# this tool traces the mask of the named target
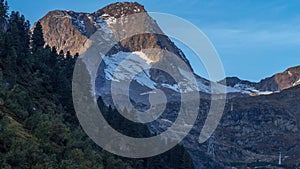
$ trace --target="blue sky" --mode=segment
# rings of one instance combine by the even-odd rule
[[[283,0],[264,1],[258,0],[245,0],[241,1],[237,0],[175,0],[171,1],[145,0],[136,1],[144,5],[147,11],[152,12],[161,12],[175,15],[185,19],[193,23],[205,33],[214,45],[218,52],[224,66],[225,72],[227,76],[237,76],[243,79],[254,81],[258,81],[275,73],[283,71],[290,67],[300,65],[300,1],[296,0],[291,0],[287,1]],[[28,0],[24,1],[16,0],[8,0],[10,10],[16,10],[24,14],[31,24],[43,16],[49,11],[56,9],[63,9],[84,12],[93,12],[115,1],[109,0],[96,0],[88,2],[83,0],[64,0],[60,1],[46,0],[36,1],[38,0]],[[185,54],[190,58],[193,68],[201,75],[206,76],[201,65],[195,61],[189,50],[184,49]]]

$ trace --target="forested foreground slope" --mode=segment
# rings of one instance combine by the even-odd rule
[[[0,5],[0,168],[4,169],[15,168],[25,169],[66,168],[74,169],[95,168],[117,169],[128,168],[185,168],[183,169],[194,168],[189,156],[182,147],[178,146],[166,153],[156,157],[145,159],[129,159],[118,157],[103,150],[91,141],[81,128],[77,120],[72,101],[71,90],[71,84],[73,69],[78,55],[73,56],[67,51],[56,51],[56,47],[45,46],[41,25],[37,23],[33,32],[30,31],[30,23],[18,12],[12,12],[8,15],[8,5],[1,0]],[[124,123],[119,123],[126,132],[144,135],[149,131],[143,126],[136,128],[131,128]],[[107,107],[99,100],[100,107],[107,115],[116,111]],[[118,120],[114,118],[109,120]]]

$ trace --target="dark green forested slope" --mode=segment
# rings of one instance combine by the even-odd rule
[[[63,51],[57,52],[55,48],[45,47],[43,37],[41,24],[37,23],[34,31],[30,34],[30,26],[29,22],[25,20],[25,17],[17,12],[12,12],[9,16],[7,13],[8,5],[1,0],[0,3],[0,169],[18,168],[23,169],[68,168],[72,169],[97,168],[115,169],[130,168],[193,168],[191,160],[189,156],[182,147],[178,146],[166,153],[156,157],[145,159],[127,159],[116,156],[102,150],[89,139],[80,127],[73,109],[71,93],[71,82],[73,69],[77,56],[71,56],[69,52],[64,53]],[[121,123],[123,130],[130,132],[147,133],[147,129],[143,125],[139,128],[126,126],[126,123]],[[116,111],[107,107],[99,100],[100,107],[107,115]],[[113,121],[121,119],[109,119]]]

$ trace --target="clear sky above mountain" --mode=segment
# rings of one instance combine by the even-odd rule
[[[225,72],[227,76],[237,76],[243,79],[257,81],[273,74],[284,70],[289,67],[300,65],[300,1],[296,0],[285,1],[285,0],[264,1],[256,0],[246,0],[242,1],[234,0],[191,0],[187,1],[183,0],[163,1],[154,0],[150,1],[136,0],[144,6],[148,12],[160,12],[173,14],[185,19],[193,23],[205,33],[212,42],[217,50],[225,68]],[[26,16],[32,24],[48,12],[55,9],[71,10],[80,12],[93,12],[107,5],[117,1],[107,0],[97,0],[93,1],[75,0],[64,0],[60,1],[46,0],[28,0],[24,1],[16,0],[8,0],[10,10],[15,10],[19,11]],[[202,68],[195,62],[190,51],[184,48],[184,52],[190,59],[192,63],[196,63],[192,67],[201,75],[205,75]]]

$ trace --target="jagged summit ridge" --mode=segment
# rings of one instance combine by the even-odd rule
[[[99,10],[92,14],[95,16],[100,16],[111,17],[120,18],[121,16],[134,14],[135,13],[147,12],[144,7],[140,4],[136,2],[118,2],[111,4]]]
[[[244,90],[251,92],[256,95],[257,94],[269,94],[275,92],[279,92],[285,89],[287,89],[296,86],[300,84],[300,66],[296,66],[287,69],[284,71],[280,73],[278,73],[270,77],[264,79],[258,82],[251,82],[246,80],[242,80],[236,77],[227,77],[226,80],[226,85],[237,89]],[[224,80],[223,80],[219,82],[223,84],[224,84]]]

